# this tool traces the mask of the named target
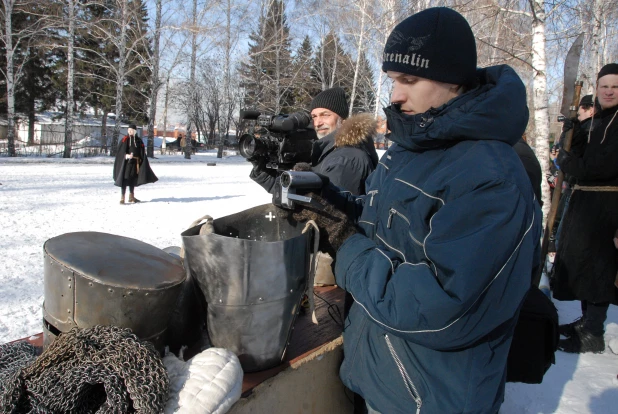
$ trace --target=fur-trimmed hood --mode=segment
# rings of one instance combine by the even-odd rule
[[[375,149],[374,138],[377,132],[377,122],[371,113],[361,113],[352,116],[344,121],[342,125],[336,130],[334,146],[337,148],[344,147],[354,147],[362,149],[369,155],[375,168],[379,160]]]
[[[341,126],[337,130],[335,134],[335,146],[338,147],[348,146],[359,147],[365,145],[366,141],[370,139],[372,142],[377,130],[377,122],[370,113],[360,113],[352,116],[343,122]]]

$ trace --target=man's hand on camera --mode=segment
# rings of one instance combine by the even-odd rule
[[[295,171],[300,171],[311,172],[312,170],[312,168],[310,164],[305,162],[301,162],[295,164],[292,170]]]
[[[350,222],[345,214],[336,208],[321,197],[313,193],[306,194],[322,206],[322,209],[317,209],[311,206],[303,205],[298,204],[297,210],[293,214],[293,218],[298,221],[314,220],[320,230],[320,236],[319,247],[321,251],[328,253],[334,256],[341,246],[348,238],[357,233],[355,226]]]

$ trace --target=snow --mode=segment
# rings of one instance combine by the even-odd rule
[[[271,196],[247,177],[252,166],[241,157],[234,155],[217,159],[215,150],[194,155],[187,161],[183,155],[158,155],[149,161],[160,181],[136,188],[136,196],[144,202],[136,205],[119,205],[120,191],[112,182],[112,157],[101,157],[69,159],[30,157],[24,158],[0,158],[0,254],[2,258],[0,269],[0,343],[42,332],[43,275],[43,244],[48,239],[65,233],[79,231],[96,231],[132,237],[160,248],[181,245],[180,233],[195,219],[207,214],[217,218],[270,202]],[[556,365],[551,366],[541,385],[507,384],[506,395],[500,414],[551,413],[588,413],[597,414],[618,412],[618,358],[608,346],[604,354],[590,354],[574,355],[556,352]],[[618,351],[618,309],[610,305],[607,324],[606,343]],[[555,302],[562,322],[569,322],[580,315],[579,302]],[[206,166],[214,161],[217,166]]]

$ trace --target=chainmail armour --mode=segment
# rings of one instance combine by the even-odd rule
[[[169,379],[161,358],[151,343],[139,340],[129,329],[110,326],[96,326],[86,329],[73,328],[70,332],[62,334],[31,364],[20,368],[7,377],[0,377],[3,383],[0,387],[0,412],[5,413],[115,413],[163,413],[168,394]],[[5,364],[0,353],[0,369]]]

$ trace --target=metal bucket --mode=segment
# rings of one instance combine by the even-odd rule
[[[129,328],[141,339],[151,341],[159,351],[163,350],[169,320],[186,277],[180,261],[162,250],[138,240],[110,234],[94,232],[77,232],[64,234],[47,240],[44,245],[44,347],[50,344],[60,333],[67,332],[74,327],[87,328],[97,325],[110,325]]]
[[[185,267],[197,283],[205,299],[208,331],[211,343],[215,346],[229,349],[237,355],[245,372],[264,370],[280,364],[285,354],[294,321],[298,313],[307,282],[309,267],[311,232],[303,233],[303,225],[293,220],[288,212],[267,204],[214,220],[214,233],[199,236],[200,226],[193,227],[182,233],[185,255]]]

